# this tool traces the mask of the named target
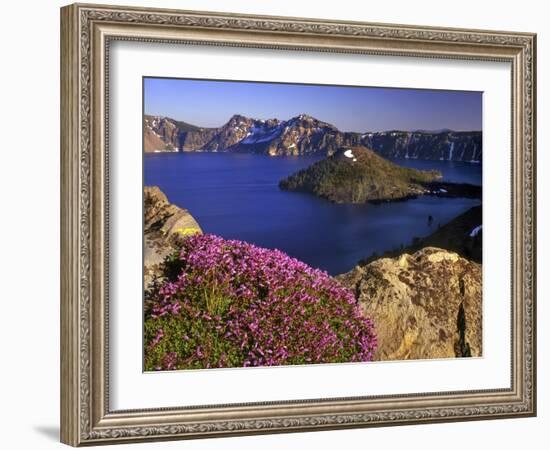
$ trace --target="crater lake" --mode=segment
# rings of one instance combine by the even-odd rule
[[[212,233],[228,239],[237,239],[267,248],[278,249],[314,267],[335,275],[349,271],[361,260],[375,252],[381,254],[386,251],[410,244],[413,238],[426,236],[468,209],[482,203],[477,199],[425,196],[401,202],[374,204],[336,204],[307,193],[282,191],[278,185],[280,180],[322,158],[306,156],[289,157],[248,154],[191,152],[187,153],[157,153],[144,155],[144,185],[157,186],[167,195],[170,202],[189,211],[205,233]],[[391,159],[396,164],[423,170],[435,169],[442,172],[444,181],[482,185],[482,164],[435,160]],[[431,224],[427,221],[429,216],[433,217]]]

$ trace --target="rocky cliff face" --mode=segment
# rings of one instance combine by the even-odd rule
[[[165,150],[178,151],[241,152],[275,155],[296,155],[319,154],[329,156],[335,153],[341,146],[365,146],[385,157],[393,157],[481,162],[482,146],[481,132],[456,132],[452,131],[432,132],[421,131],[415,132],[396,131],[369,133],[342,132],[332,125],[305,114],[284,121],[276,119],[260,120],[237,115],[232,116],[226,124],[218,128],[201,128],[165,117],[155,116],[144,116],[145,152]],[[164,144],[163,149],[158,149],[160,139]]]
[[[378,347],[375,360],[431,359],[482,355],[482,278],[481,265],[463,258],[455,253],[433,247],[427,247],[411,255],[405,253],[399,257],[379,259],[363,267],[357,267],[348,273],[337,277],[341,283],[353,290],[364,313],[374,321],[378,338]]]
[[[176,144],[177,140],[178,130],[175,124],[172,120],[166,118],[149,116],[145,116],[144,119],[143,129],[144,133],[144,152],[167,151],[177,151],[177,146]]]
[[[421,131],[417,132],[391,131],[390,132],[368,133],[363,135],[363,144],[385,157],[416,159],[464,161],[471,162],[481,162],[482,156],[482,137],[481,132],[456,132],[452,131],[434,132],[427,132]]]
[[[341,133],[333,126],[307,115],[303,114],[286,121],[281,121],[274,119],[266,121],[251,120],[238,115],[238,122],[241,132],[242,139],[238,139],[225,148],[229,151],[268,154],[273,156],[280,155],[303,155],[320,153],[329,155],[334,153],[340,145],[348,145],[359,141],[359,137],[354,134]],[[232,126],[235,116],[229,122]]]
[[[144,137],[144,152],[151,152],[174,151],[197,149],[205,145],[217,131],[217,129],[200,128],[192,125],[165,117],[145,115],[143,127]]]
[[[163,261],[176,247],[178,239],[186,235],[196,233],[202,233],[200,226],[187,210],[169,203],[165,194],[156,186],[145,186],[144,191],[144,283],[147,287],[152,279],[159,274],[159,266]]]
[[[203,151],[213,151],[212,148],[213,142],[218,135],[220,129],[204,129],[200,130],[193,130],[180,132],[177,142],[175,144],[175,148],[183,152],[200,150]]]

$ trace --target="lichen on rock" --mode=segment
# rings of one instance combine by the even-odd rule
[[[412,254],[404,254],[398,257],[379,259],[365,266],[358,266],[346,274],[337,277],[341,283],[353,290],[364,314],[372,318],[378,335],[378,348],[374,356],[375,360],[429,359],[482,355],[482,272],[480,264],[468,260],[453,252],[433,247],[427,247]]]
[[[180,239],[189,235],[202,232],[200,227],[189,211],[170,203],[160,188],[156,186],[144,186],[144,283],[146,288],[154,277],[160,275],[160,266],[166,257],[175,250]]]

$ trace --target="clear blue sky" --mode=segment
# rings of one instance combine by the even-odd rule
[[[275,118],[285,120],[303,113],[334,125],[342,131],[354,131],[358,132],[390,130],[415,130],[419,129],[432,130],[447,128],[454,130],[482,130],[482,96],[481,92],[332,86],[179,79],[148,78],[144,79],[144,110],[146,114],[165,116],[203,127],[220,127],[233,115],[238,114],[257,119]]]

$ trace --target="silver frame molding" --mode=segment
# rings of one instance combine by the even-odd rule
[[[75,4],[61,8],[61,441],[74,446],[143,441],[350,428],[359,427],[534,416],[536,412],[536,211],[535,160],[536,132],[536,34],[527,33],[441,28],[234,14]],[[108,72],[109,44],[114,40],[125,40],[345,53],[503,61],[511,63],[512,72],[512,186],[512,296],[511,300],[512,324],[511,387],[507,389],[310,400],[148,410],[114,411],[109,409],[108,386],[108,185]]]

